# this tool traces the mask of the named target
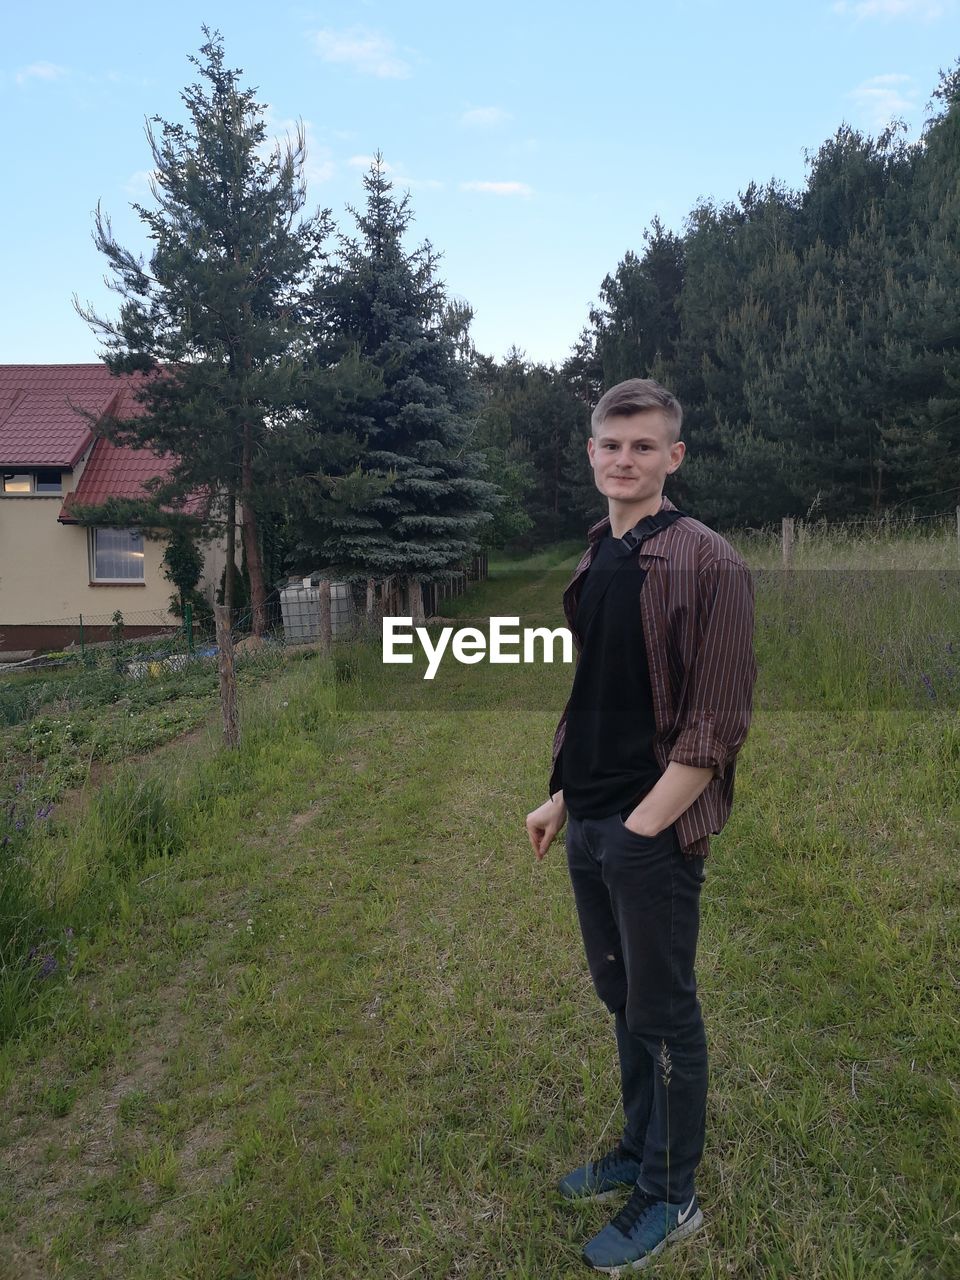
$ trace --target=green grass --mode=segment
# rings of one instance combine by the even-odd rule
[[[72,953],[39,993],[34,1019],[0,1052],[5,1178],[0,1185],[0,1252],[10,1276],[273,1278],[527,1277],[539,1280],[586,1274],[578,1250],[609,1216],[610,1206],[565,1206],[552,1192],[552,1182],[617,1132],[617,1074],[611,1024],[589,986],[561,847],[536,864],[523,831],[524,814],[544,796],[552,732],[572,675],[569,668],[443,667],[432,687],[415,667],[382,669],[376,652],[343,648],[333,666],[307,659],[244,695],[244,746],[233,759],[202,738],[127,777],[45,845],[39,890],[76,913]],[[891,594],[846,609],[838,659],[828,643],[839,629],[836,599],[824,590],[785,600],[761,590],[758,648],[765,685],[740,767],[735,814],[708,861],[697,975],[712,1055],[707,1148],[698,1181],[709,1232],[656,1269],[668,1277],[950,1278],[960,1273],[957,981],[960,739],[950,699],[848,677],[843,659],[879,637],[927,656],[904,599]],[[557,621],[557,561],[548,555],[526,569],[494,563],[491,582],[447,606],[460,620],[496,612]],[[795,606],[796,640],[768,618]],[[935,615],[958,642],[956,611]]]

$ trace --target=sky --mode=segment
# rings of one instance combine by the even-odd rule
[[[130,201],[150,202],[145,119],[184,120],[181,88],[197,79],[188,59],[203,44],[202,23],[223,33],[227,65],[243,69],[242,84],[256,88],[272,133],[283,138],[300,119],[306,128],[308,205],[329,208],[344,231],[353,228],[346,206],[363,201],[362,174],[379,149],[399,192],[409,190],[415,218],[410,246],[427,238],[442,255],[440,272],[450,294],[471,303],[476,348],[499,359],[514,345],[531,360],[559,364],[569,354],[607,275],[630,249],[642,252],[644,231],[655,215],[677,233],[699,199],[731,200],[752,181],[804,185],[807,159],[843,122],[873,134],[898,117],[918,139],[939,74],[960,59],[960,0],[750,0],[720,4],[717,0],[594,0],[590,3],[493,0],[468,6],[422,0],[303,4],[168,0],[152,6],[56,1],[7,9],[0,58],[0,95],[6,195],[2,202],[0,363],[62,363],[98,360],[99,341],[74,309],[72,297],[114,316],[120,300],[103,285],[105,262],[92,242],[93,213],[99,202],[122,245],[143,254],[150,246]]]

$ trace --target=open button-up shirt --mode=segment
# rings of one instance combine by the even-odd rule
[[[686,858],[709,855],[709,836],[722,830],[732,809],[736,755],[745,740],[751,717],[756,665],[753,648],[754,594],[751,573],[739,555],[724,538],[693,518],[684,516],[643,543],[636,555],[647,574],[638,598],[650,674],[656,726],[653,750],[663,771],[671,761],[715,771],[703,793],[675,820],[679,841]],[[583,643],[575,624],[580,593],[599,540],[610,524],[607,517],[588,530],[588,547],[563,596],[564,613],[579,655]],[[566,732],[566,707],[554,737],[550,793],[555,794],[562,786],[560,755]],[[660,510],[677,509],[665,497]]]

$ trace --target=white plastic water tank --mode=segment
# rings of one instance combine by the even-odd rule
[[[316,642],[320,640],[320,583],[325,580],[322,574],[313,574],[308,577],[293,579],[280,592],[281,612],[286,642],[291,644]],[[345,638],[355,630],[356,618],[350,583],[330,581],[331,633],[333,638]]]

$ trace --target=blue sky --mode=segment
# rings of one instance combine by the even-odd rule
[[[186,57],[200,48],[202,21],[222,31],[229,65],[244,68],[243,83],[256,86],[278,135],[300,117],[307,127],[309,203],[329,207],[347,229],[346,204],[362,201],[361,175],[371,153],[381,150],[399,187],[411,189],[417,239],[429,238],[443,254],[442,273],[450,292],[472,303],[477,348],[500,358],[513,343],[532,359],[559,362],[569,353],[604,277],[630,248],[641,249],[643,231],[655,214],[676,231],[698,198],[731,199],[752,180],[781,179],[795,188],[805,180],[804,150],[813,150],[844,121],[872,133],[898,115],[918,137],[939,72],[960,58],[960,2],[951,0],[811,0],[807,3],[613,2],[578,4],[488,0],[484,6],[374,0],[300,5],[169,1],[144,9],[125,3],[55,3],[13,6],[5,16],[0,78],[7,197],[4,201],[0,361],[32,363],[96,360],[97,340],[71,307],[72,294],[110,312],[118,304],[102,285],[103,263],[91,240],[93,210],[100,201],[123,245],[142,251],[148,246],[129,201],[149,199],[144,117],[183,118],[179,90],[196,77]]]

